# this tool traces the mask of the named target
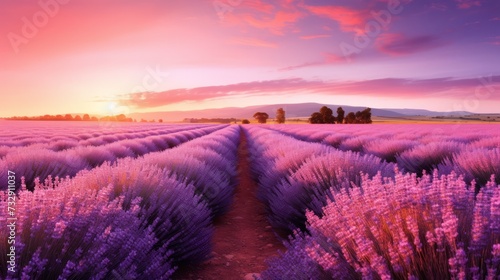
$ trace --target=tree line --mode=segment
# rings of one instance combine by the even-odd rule
[[[320,108],[319,112],[315,112],[311,114],[310,118],[308,119],[309,123],[314,124],[372,124],[371,113],[371,108],[367,108],[361,111],[354,112],[350,112],[346,114],[342,107],[338,107],[336,113],[338,114],[334,116],[333,110],[326,106]],[[252,116],[260,123],[266,123],[269,116],[266,112],[257,112]],[[286,117],[283,108],[279,108],[276,112],[276,122],[280,124],[285,123]],[[244,124],[250,123],[246,118],[241,122]]]
[[[88,114],[84,114],[83,116],[77,115],[74,116],[70,114],[60,115],[62,114],[54,115],[50,115],[46,114],[48,115],[30,117],[26,116],[18,116],[7,118],[5,119],[10,120],[15,120],[38,121],[99,121],[122,122],[137,122],[137,120],[126,116],[127,115],[122,114],[110,116],[105,116],[101,117],[91,116]],[[155,122],[155,120],[148,121],[144,119],[141,119],[140,122]],[[159,118],[158,122],[163,122],[163,120]]]
[[[342,124],[368,124],[372,123],[371,116],[371,108],[367,108],[362,111],[350,112],[346,115],[342,107],[337,107],[337,116],[333,116],[333,110],[325,106],[321,107],[319,112],[312,113],[309,119],[309,123],[314,124],[335,124],[333,123]]]

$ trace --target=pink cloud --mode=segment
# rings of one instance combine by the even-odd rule
[[[455,0],[457,4],[457,6],[461,9],[467,9],[471,8],[475,6],[481,6],[481,2],[477,0]]]
[[[240,6],[235,7],[234,11],[226,15],[224,21],[231,25],[249,27],[266,30],[276,35],[284,35],[286,31],[296,29],[295,23],[305,14],[298,9],[298,4],[293,0],[286,0],[276,1],[272,4],[264,3],[260,0],[256,1],[243,1]]]
[[[363,33],[362,27],[366,22],[369,16],[367,12],[349,8],[340,6],[306,6],[306,9],[313,14],[319,16],[326,17],[337,22],[338,22],[342,31],[350,32]]]
[[[398,33],[391,33],[387,34],[383,34],[378,37],[375,43],[378,50],[381,52],[391,55],[406,55],[418,52],[429,50],[443,45],[444,43],[439,41],[439,38],[430,35],[409,37],[405,35]]]
[[[273,92],[288,92],[298,90],[305,88],[315,88],[323,82],[309,81],[301,79],[286,79],[282,80],[259,81],[226,85],[201,87],[189,89],[177,89],[160,92],[147,92],[124,95],[120,102],[121,104],[143,108],[156,107],[188,101],[203,101],[211,99],[233,96],[269,94]]]
[[[252,1],[244,1],[240,4],[244,7],[250,8],[263,13],[270,14],[273,12],[274,8],[274,6],[270,4],[262,2],[261,0],[254,0]]]
[[[217,86],[211,86],[188,89],[175,89],[162,92],[146,92],[123,95],[120,104],[142,108],[149,108],[185,102],[198,102],[228,97],[239,98],[243,96],[273,96],[287,94],[297,94],[316,93],[328,95],[359,95],[383,98],[393,98],[412,99],[416,97],[423,98],[441,97],[456,98],[470,98],[477,88],[485,89],[480,94],[485,95],[486,89],[490,93],[500,89],[500,75],[480,79],[472,78],[455,79],[451,78],[421,79],[412,79],[392,78],[358,81],[330,81],[308,80],[298,78],[250,82]],[[500,100],[500,95],[489,95],[489,100]]]
[[[286,29],[293,26],[298,20],[302,15],[302,13],[295,11],[277,11],[273,16],[266,15],[262,16],[248,13],[240,15],[241,14],[231,14],[226,17],[226,21],[231,24],[238,25],[242,24],[246,26],[250,26],[255,28],[268,30],[270,32],[276,35],[284,35]]]

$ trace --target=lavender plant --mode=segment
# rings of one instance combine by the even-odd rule
[[[164,246],[155,248],[157,241],[151,228],[143,226],[138,216],[140,210],[137,199],[127,212],[122,209],[123,197],[118,197],[111,201],[107,198],[113,187],[110,185],[97,191],[91,190],[74,190],[70,188],[48,189],[35,192],[21,191],[16,205],[18,214],[16,223],[17,233],[15,241],[17,271],[7,271],[6,266],[0,266],[0,275],[2,279],[106,279],[120,277],[153,277],[157,279],[169,279],[176,268],[172,266],[171,253],[167,247],[169,240],[166,241]],[[0,260],[6,264],[7,247],[2,242]],[[0,203],[3,218],[7,203],[2,199]],[[7,235],[7,227],[1,227],[2,237]]]
[[[300,274],[301,271],[310,271],[313,277],[327,277],[324,279],[497,279],[500,275],[500,187],[493,182],[489,182],[475,198],[474,186],[468,187],[464,180],[453,173],[439,178],[436,171],[433,176],[425,174],[420,179],[414,174],[405,174],[398,172],[394,179],[378,175],[371,179],[365,174],[361,188],[345,189],[334,195],[332,200],[323,209],[323,216],[319,217],[311,212],[307,213],[308,228],[311,236],[296,235],[289,246],[289,250],[279,258],[271,261],[269,269],[262,273],[262,279],[274,279],[280,273],[288,270],[298,274],[289,274],[289,278],[298,279],[312,279],[307,275]],[[302,259],[297,266],[297,257]]]

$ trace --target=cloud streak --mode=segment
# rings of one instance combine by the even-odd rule
[[[303,68],[319,66],[332,65],[336,64],[345,63],[346,62],[345,58],[339,56],[334,54],[329,53],[325,53],[323,54],[323,58],[324,59],[315,61],[307,62],[278,69],[278,71],[290,71],[299,69]]]
[[[476,78],[469,78],[457,79],[453,78],[415,79],[390,78],[358,81],[333,81],[307,80],[299,78],[259,81],[216,86],[211,86],[188,89],[176,89],[160,92],[152,92],[134,93],[125,95],[119,100],[120,104],[140,108],[152,108],[184,102],[198,102],[229,97],[246,96],[269,96],[312,93],[327,95],[360,95],[374,97],[407,99],[440,97],[467,98],[479,87],[484,87],[491,91],[496,91],[500,89],[500,75],[481,80]],[[500,100],[500,95],[490,96],[490,99]],[[484,85],[484,81],[489,81],[488,85]]]
[[[403,34],[396,33],[392,33],[388,34],[383,34],[378,37],[375,44],[378,50],[383,53],[393,55],[406,55],[415,53],[425,51],[436,48],[444,45],[438,37],[430,35],[416,36],[410,37]]]

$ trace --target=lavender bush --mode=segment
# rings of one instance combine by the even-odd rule
[[[398,165],[406,171],[416,173],[420,175],[423,170],[430,172],[445,160],[451,158],[456,153],[460,152],[465,146],[456,142],[432,142],[428,144],[417,146],[400,154],[397,158]]]
[[[140,209],[138,205],[134,205],[127,211],[122,210],[123,198],[119,197],[110,201],[108,195],[112,188],[111,184],[97,191],[92,190],[74,190],[70,188],[48,189],[35,192],[21,191],[16,206],[17,210],[16,259],[17,269],[15,273],[6,270],[6,265],[0,266],[0,275],[2,279],[104,279],[124,277],[152,277],[156,279],[169,279],[174,271],[171,261],[171,253],[167,248],[169,241],[165,241],[165,246],[154,248],[157,241],[151,228],[143,226],[138,216]],[[0,245],[0,260],[5,264],[7,252],[5,244]],[[7,208],[5,199],[1,199],[0,204],[3,218]],[[2,237],[7,235],[7,227],[1,227]]]
[[[383,176],[394,176],[394,171],[395,165],[383,162],[378,158],[373,156],[367,155],[362,156],[358,153],[335,151],[323,155],[310,157],[306,160],[298,170],[281,180],[281,182],[271,189],[267,196],[270,211],[269,215],[271,224],[275,227],[286,230],[290,232],[297,228],[305,229],[305,223],[306,219],[305,214],[308,209],[321,216],[321,210],[326,204],[328,198],[332,198],[334,194],[330,193],[353,187],[357,187],[361,185],[361,174],[363,173],[369,176],[373,176],[380,172]]]
[[[443,170],[443,173],[449,173],[449,171],[454,171],[458,174],[463,174],[467,182],[475,181],[478,187],[484,186],[490,180],[492,175],[496,176],[492,179],[495,180],[497,184],[500,184],[500,148],[491,149],[479,148],[468,148],[454,155],[451,159],[446,159],[443,165],[440,165],[440,170]]]
[[[289,246],[289,250],[279,258],[272,260],[269,269],[262,273],[262,279],[274,279],[283,272],[289,271],[287,279],[312,279],[497,279],[500,275],[500,187],[493,182],[489,182],[475,198],[473,186],[468,187],[464,180],[454,174],[438,177],[437,172],[432,176],[425,174],[420,179],[414,174],[403,174],[398,172],[394,179],[376,176],[372,179],[364,176],[361,188],[342,190],[333,196],[333,200],[323,209],[323,217],[318,217],[311,212],[307,213],[308,226],[311,236],[296,235]]]

